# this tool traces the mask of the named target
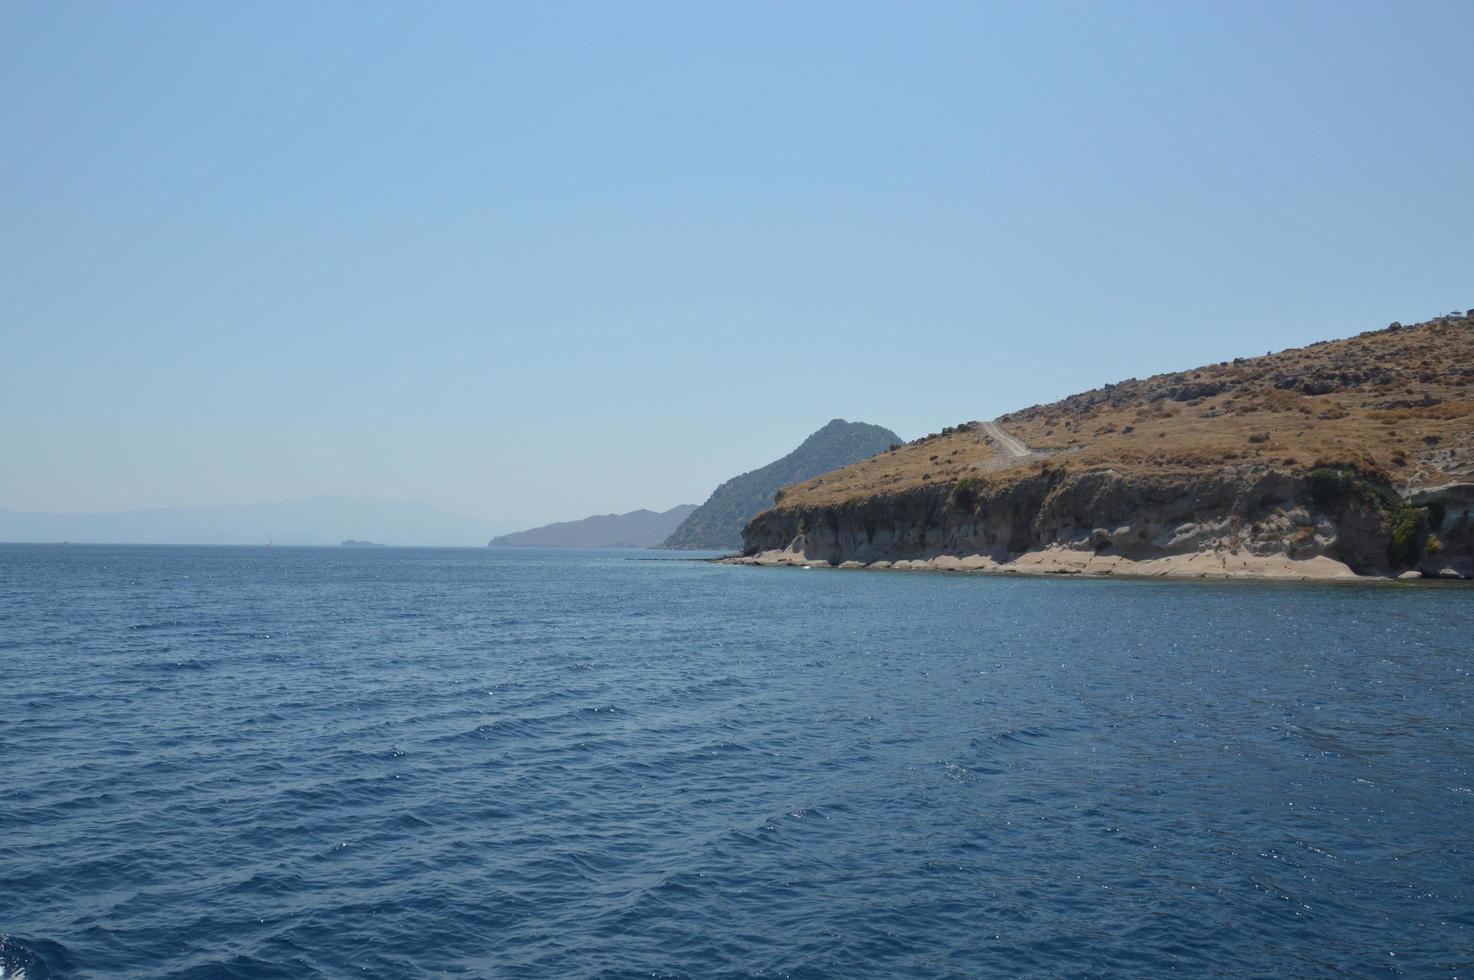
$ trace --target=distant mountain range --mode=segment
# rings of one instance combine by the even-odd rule
[[[496,537],[489,542],[489,546],[617,548],[646,548],[659,546],[697,507],[693,504],[683,504],[661,513],[642,509],[623,514],[598,515],[574,521],[554,523],[541,527]]]
[[[659,513],[646,509],[620,514],[598,515],[502,535],[482,521],[419,503],[405,503],[366,497],[324,496],[240,505],[171,507],[110,513],[60,513],[0,511],[0,542],[33,543],[208,545],[419,546],[471,547],[487,541],[493,547],[666,548],[728,550],[740,548],[742,527],[755,515],[771,507],[777,490],[882,452],[901,440],[894,432],[878,426],[835,419],[807,438],[798,448],[775,462],[723,482],[703,505],[683,504]]]
[[[297,545],[338,545],[345,540],[368,538],[381,544],[415,546],[478,546],[496,529],[480,521],[420,503],[404,503],[371,498],[340,496],[322,496],[277,502],[203,507],[181,507],[94,514],[23,513],[0,510],[0,542],[40,542],[172,544]]]
[[[871,424],[834,419],[804,440],[799,447],[777,461],[730,479],[718,487],[707,501],[688,516],[663,543],[663,547],[685,549],[734,550],[742,547],[742,529],[752,517],[774,505],[776,492],[784,486],[809,479],[885,451],[903,440],[891,430]]]

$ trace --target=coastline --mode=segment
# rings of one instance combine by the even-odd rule
[[[865,562],[852,560],[836,563],[812,559],[795,550],[770,550],[751,555],[733,555],[711,560],[726,564],[771,567],[798,567],[885,571],[940,571],[1006,575],[1061,576],[1096,578],[1195,579],[1321,582],[1391,582],[1403,577],[1356,574],[1347,564],[1323,555],[1294,560],[1285,556],[1205,551],[1140,559],[1103,555],[1060,547],[1022,553],[1002,561],[985,554],[942,554],[929,557]],[[1416,580],[1429,581],[1419,574]]]
[[[1060,576],[1301,581],[1401,581],[1474,580],[1474,546],[1468,496],[1474,484],[1458,483],[1411,493],[1344,468],[1318,467],[1308,475],[1262,467],[1222,467],[1194,473],[1127,474],[1114,470],[1071,473],[1041,470],[988,486],[963,481],[910,488],[900,492],[852,497],[838,504],[790,504],[787,500],[754,518],[744,531],[745,554],[728,559],[736,564],[947,571]]]

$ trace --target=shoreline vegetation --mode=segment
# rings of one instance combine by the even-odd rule
[[[774,506],[746,524],[741,553],[722,559],[733,564],[1156,578],[1237,578],[1320,581],[1359,579],[1474,580],[1474,316],[1459,312],[1407,327],[1397,323],[1355,337],[1138,380],[1132,379],[983,422],[964,422],[778,492]]]

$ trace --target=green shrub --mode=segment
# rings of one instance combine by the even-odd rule
[[[1400,506],[1387,513],[1385,520],[1392,536],[1388,546],[1388,559],[1396,567],[1405,567],[1413,565],[1419,558],[1419,539],[1422,531],[1424,514],[1421,509],[1409,506]]]
[[[1309,475],[1311,500],[1320,508],[1333,511],[1352,504],[1363,505],[1379,513],[1383,528],[1389,535],[1387,558],[1394,567],[1409,567],[1416,563],[1420,556],[1427,515],[1423,509],[1406,504],[1391,488],[1373,481],[1349,467],[1328,466],[1315,468]]]
[[[1401,498],[1391,489],[1369,479],[1353,469],[1333,466],[1313,469],[1309,475],[1311,500],[1319,506],[1326,509],[1357,500],[1384,511],[1402,506]]]
[[[970,477],[964,477],[954,484],[952,495],[956,506],[960,509],[970,511],[975,508],[979,500],[979,492],[980,484],[978,480]]]
[[[1333,467],[1323,467],[1310,471],[1310,492],[1312,500],[1321,507],[1329,507],[1343,500],[1348,496],[1358,480],[1357,475],[1351,470]]]

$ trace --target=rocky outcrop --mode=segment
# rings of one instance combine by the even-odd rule
[[[1422,544],[1421,573],[1425,576],[1444,578],[1474,578],[1474,483],[1458,482],[1436,487],[1421,488],[1408,494],[1407,503],[1422,510],[1425,516],[1427,535]]]
[[[1108,468],[1077,472],[1044,467],[1012,479],[988,484],[966,480],[853,499],[837,505],[775,508],[756,517],[744,531],[744,556],[787,555],[790,560],[841,565],[892,565],[899,562],[977,558],[979,567],[1030,567],[1029,555],[1086,556],[1098,567],[1127,572],[1132,564],[1193,556],[1243,560],[1244,567],[1338,570],[1364,575],[1391,575],[1407,569],[1429,570],[1428,558],[1436,558],[1432,575],[1471,566],[1474,542],[1468,539],[1468,523],[1435,531],[1429,510],[1405,502],[1376,476],[1329,466],[1302,474],[1260,465],[1243,465],[1196,473],[1135,475]]]

